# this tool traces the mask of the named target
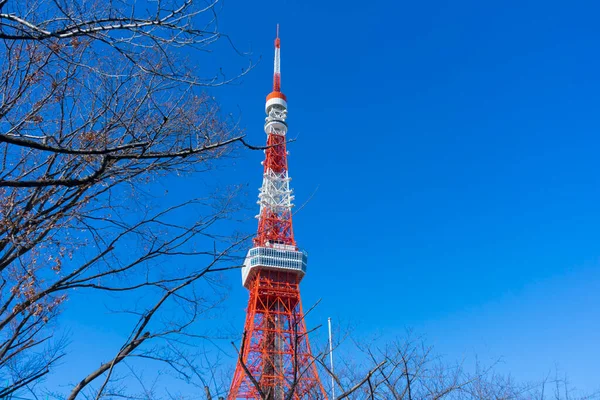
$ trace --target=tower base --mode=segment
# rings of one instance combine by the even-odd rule
[[[227,400],[247,399],[284,400],[293,391],[292,400],[320,400],[328,399],[318,377],[316,362],[311,354],[301,303],[297,273],[292,272],[258,269],[248,285],[250,293],[240,358],[237,364],[229,395]]]

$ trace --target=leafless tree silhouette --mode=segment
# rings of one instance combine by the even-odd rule
[[[214,305],[215,298],[209,299],[196,288],[214,272],[236,266],[230,255],[241,239],[221,234],[216,227],[237,210],[236,190],[221,188],[216,192],[198,191],[183,202],[154,201],[146,189],[172,176],[209,171],[237,147],[250,147],[232,121],[223,117],[216,102],[204,91],[206,87],[222,85],[246,73],[251,65],[229,78],[220,71],[206,74],[186,58],[190,51],[207,52],[217,40],[229,40],[217,30],[216,2],[184,0],[137,1],[133,0],[0,0],[0,398],[25,393],[34,397],[37,385],[69,350],[68,342],[54,335],[60,311],[74,291],[104,292],[124,301],[123,311],[134,319],[129,336],[117,352],[106,357],[95,371],[81,371],[81,380],[70,389],[66,398],[127,396],[127,390],[112,384],[119,371],[132,367],[126,360],[143,359],[163,364],[187,379],[200,374],[186,356],[186,338],[193,338],[188,327]],[[185,256],[196,256],[195,267],[163,267],[166,256],[179,260]],[[180,312],[168,313],[175,306]]]
[[[600,398],[600,392],[585,395],[576,392],[569,384],[567,379],[556,375],[552,378],[548,377],[540,381],[525,384],[497,372],[497,362],[485,367],[476,362],[475,365],[468,365],[464,362],[452,363],[435,354],[433,347],[427,345],[423,338],[415,338],[410,332],[406,337],[381,346],[372,344],[357,344],[348,355],[341,357],[339,372],[335,374],[334,379],[343,392],[337,399],[410,400],[458,399],[465,400],[569,400],[588,400]]]

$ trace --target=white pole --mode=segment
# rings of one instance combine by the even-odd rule
[[[332,385],[331,389],[332,393],[332,400],[335,400],[335,385],[334,372],[333,355],[332,336],[331,319],[329,316],[328,321],[329,334],[330,364],[331,377]]]

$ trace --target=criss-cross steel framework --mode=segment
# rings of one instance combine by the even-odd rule
[[[249,251],[242,270],[242,283],[249,291],[249,300],[240,355],[233,378],[228,399],[295,400],[312,400],[327,399],[326,395],[318,376],[315,361],[312,357],[300,297],[299,284],[306,272],[307,255],[297,247],[292,230],[292,192],[289,185],[286,144],[287,122],[287,100],[281,89],[280,60],[280,41],[278,33],[275,42],[275,52],[273,90],[267,97],[265,110],[267,115],[264,129],[267,135],[263,176],[258,203],[260,207],[258,229],[253,246]]]

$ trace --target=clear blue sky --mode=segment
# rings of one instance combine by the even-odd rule
[[[305,304],[323,298],[312,322],[322,323],[328,315],[357,324],[357,334],[401,334],[406,326],[425,334],[449,358],[477,354],[483,359],[504,358],[504,369],[523,379],[538,379],[557,365],[578,388],[600,387],[600,196],[599,159],[600,25],[597,18],[600,8],[596,2],[522,1],[487,2],[483,1],[361,2],[332,1],[324,2],[281,1],[277,2],[228,2],[221,17],[222,29],[230,34],[241,49],[251,49],[263,61],[238,87],[228,88],[222,99],[242,111],[242,122],[253,141],[265,140],[262,131],[264,95],[269,91],[274,24],[281,23],[283,91],[289,96],[289,136],[299,139],[290,146],[290,172],[299,205],[317,190],[309,204],[294,219],[297,241],[310,253],[309,272],[302,286]],[[260,152],[243,159],[237,172],[254,188],[260,185]],[[233,303],[242,302],[236,321],[241,328],[246,295],[233,276]]]
[[[288,97],[290,137],[298,139],[290,147],[290,171],[298,205],[313,197],[294,219],[297,242],[309,252],[309,272],[301,286],[306,305],[322,299],[309,324],[325,323],[327,316],[356,326],[355,335],[403,335],[405,327],[415,328],[451,360],[477,355],[485,361],[503,357],[502,369],[523,380],[539,379],[556,366],[579,388],[591,390],[600,386],[600,179],[598,174],[600,63],[600,7],[596,2],[522,1],[432,1],[410,2],[284,1],[226,1],[219,25],[242,51],[251,50],[259,65],[238,84],[212,91],[226,111],[238,116],[252,143],[263,143],[264,97],[270,90],[275,23],[281,23],[282,53],[282,88]],[[224,181],[248,184],[248,204],[252,206],[260,184],[262,152],[244,153],[230,170],[220,172]],[[223,322],[242,330],[247,296],[236,271],[227,277],[232,288]],[[230,71],[244,67],[246,59],[230,54],[218,60]],[[243,230],[255,231],[256,221],[249,219]]]

